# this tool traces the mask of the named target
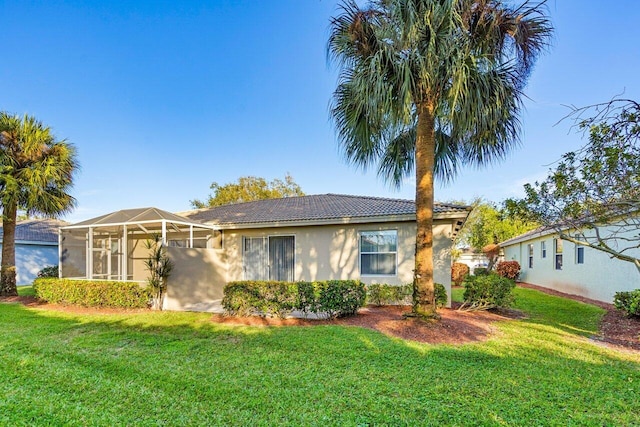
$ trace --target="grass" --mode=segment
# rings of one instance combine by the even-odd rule
[[[28,285],[30,286],[18,286],[18,292],[20,296],[36,296],[33,286]]]
[[[602,348],[584,338],[596,332],[602,309],[525,289],[516,289],[517,307],[528,314],[528,319],[498,323],[495,337],[485,342],[461,346],[431,345],[405,341],[360,328],[335,326],[263,328],[212,324],[208,315],[193,313],[152,313],[121,315],[81,315],[27,308],[16,304],[0,304],[0,425],[418,425],[635,425],[640,411],[640,359],[637,354]]]

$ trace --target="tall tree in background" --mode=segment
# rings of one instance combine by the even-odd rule
[[[26,115],[22,117],[0,111],[0,204],[2,209],[3,231],[2,254],[0,277],[0,296],[17,295],[15,260],[15,229],[18,209],[30,214],[54,217],[70,211],[75,206],[75,200],[68,192],[72,186],[73,175],[78,168],[74,146],[64,141],[56,140],[50,129],[33,117]]]
[[[377,163],[378,174],[397,186],[415,169],[417,225],[413,312],[417,316],[435,316],[433,269],[433,236],[434,174],[445,181],[454,177],[461,165],[485,165],[502,158],[519,140],[522,91],[538,54],[546,46],[552,30],[541,3],[511,7],[499,0],[373,0],[361,9],[355,1],[346,0],[339,15],[332,19],[328,50],[331,57],[341,68],[338,86],[334,93],[331,114],[336,126],[339,140],[348,160],[365,168]]]
[[[250,176],[240,177],[236,183],[228,183],[223,185],[213,182],[210,187],[213,191],[205,202],[195,199],[190,202],[194,208],[204,208],[258,200],[278,198],[298,196],[303,196],[304,194],[300,186],[296,183],[291,175],[287,174],[284,180],[276,179],[268,181],[263,178]]]
[[[603,252],[614,258],[632,263],[640,273],[640,258],[637,254],[640,244],[640,103],[627,99],[615,99],[610,102],[574,109],[569,117],[575,119],[578,130],[587,134],[589,139],[587,144],[579,150],[564,154],[544,181],[525,185],[526,198],[516,202],[533,218],[549,228],[555,230],[560,238],[584,246]]]
[[[496,244],[534,229],[538,227],[539,223],[533,220],[518,209],[512,209],[512,202],[508,200],[504,202],[499,206],[494,203],[478,198],[471,203],[472,210],[464,225],[458,233],[454,242],[456,246],[470,247],[475,253],[480,253],[485,246],[492,244]]]

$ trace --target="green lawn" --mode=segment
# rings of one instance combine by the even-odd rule
[[[486,342],[461,346],[429,345],[389,338],[376,332],[355,327],[326,326],[269,328],[226,326],[211,323],[208,315],[191,313],[158,313],[119,315],[78,315],[27,308],[14,304],[0,304],[0,425],[418,425],[610,425],[615,426],[638,425],[640,410],[640,354],[607,349],[590,343],[585,337],[596,332],[602,309],[524,289],[517,289],[517,308],[528,312],[528,319],[498,323],[495,337]]]

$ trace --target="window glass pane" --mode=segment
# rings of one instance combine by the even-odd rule
[[[360,249],[362,253],[385,252],[395,252],[397,249],[397,232],[394,230],[386,230],[388,231],[366,232],[361,232],[361,245]]]
[[[555,256],[555,269],[557,270],[561,270],[562,268],[563,259],[562,258],[562,254],[559,254]]]
[[[167,241],[167,243],[169,247],[173,247],[186,248],[188,247],[188,240],[176,239],[172,239]]]
[[[577,250],[577,263],[579,264],[583,264],[584,262],[584,247],[578,247]]]
[[[563,251],[563,243],[561,239],[556,239],[555,242],[555,253],[557,254],[561,254]]]
[[[383,231],[361,232],[360,237],[360,258],[361,274],[366,275],[396,275],[397,251],[397,230],[385,230]]]
[[[362,254],[361,259],[361,274],[366,275],[395,275],[396,271],[396,254]]]
[[[541,243],[541,254],[542,258],[546,258],[546,244],[543,240]]]
[[[207,248],[207,238],[194,238],[193,241],[193,248]]]

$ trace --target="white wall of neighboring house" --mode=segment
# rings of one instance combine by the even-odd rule
[[[640,273],[632,263],[612,258],[606,253],[582,245],[583,257],[583,262],[579,263],[578,248],[574,243],[562,240],[562,269],[556,269],[555,234],[547,234],[532,237],[515,243],[502,245],[504,249],[505,260],[517,260],[521,266],[520,281],[557,290],[566,293],[578,295],[597,300],[612,303],[615,292],[628,291],[640,288]],[[533,252],[532,265],[529,265],[529,245],[533,245]],[[640,258],[640,249],[635,249],[629,253]],[[546,248],[546,257],[543,257],[542,249],[543,241]],[[602,233],[607,233],[611,228],[605,227],[600,229]]]
[[[58,247],[57,243],[49,244],[46,242],[21,242],[17,241],[15,246],[16,250],[16,282],[18,286],[26,285],[30,285],[36,277],[38,272],[45,267],[58,265]],[[0,249],[2,245],[0,242]]]
[[[487,257],[483,253],[479,253],[465,252],[459,256],[459,258],[455,262],[466,264],[469,268],[471,273],[473,273],[474,268],[479,267],[486,267],[489,261]]]

